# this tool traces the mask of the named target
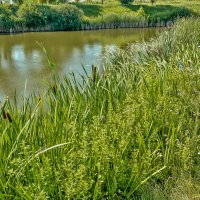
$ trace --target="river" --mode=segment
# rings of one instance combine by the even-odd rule
[[[48,62],[47,53],[51,61],[57,66],[57,72],[62,75],[66,74],[72,71],[76,74],[83,74],[82,64],[90,74],[92,63],[100,67],[101,67],[103,56],[106,50],[112,51],[116,46],[123,47],[130,43],[146,41],[155,36],[157,29],[152,28],[144,29],[122,29],[106,30],[88,31],[66,32],[49,32],[25,33],[10,35],[0,35],[0,97],[1,99],[6,96],[13,96],[15,89],[18,96],[19,95],[23,95],[26,82],[26,89],[29,94],[33,89],[38,90],[44,85],[45,80],[49,80],[52,70]],[[46,55],[42,46],[46,48]]]

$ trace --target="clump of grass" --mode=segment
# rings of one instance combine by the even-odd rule
[[[2,133],[0,137],[0,196],[3,200],[7,198],[32,199],[160,199],[174,199],[178,197],[180,190],[176,184],[185,180],[196,188],[194,196],[188,191],[187,184],[182,184],[180,189],[185,191],[184,195],[192,198],[200,194],[199,184],[199,147],[200,143],[199,134],[200,92],[199,65],[200,67],[199,29],[200,19],[181,20],[175,27],[162,33],[149,44],[135,45],[130,46],[128,50],[121,50],[110,56],[103,73],[99,73],[94,65],[92,75],[87,73],[79,82],[73,73],[68,77],[61,78],[54,75],[53,85],[49,85],[47,89],[39,97],[35,92],[19,106],[17,102],[12,103],[7,99],[2,107],[12,117],[12,124],[1,116],[0,129]]]
[[[112,13],[105,15],[94,18],[89,18],[91,19],[85,18],[84,23],[85,27],[87,27],[87,26],[92,29],[111,28],[130,27],[138,27],[138,26],[142,27],[143,26],[139,24],[143,24],[146,23],[147,25],[145,26],[148,26],[148,22],[147,18],[144,16],[132,14],[127,14],[119,15],[116,13]]]

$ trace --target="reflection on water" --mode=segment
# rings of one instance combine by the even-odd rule
[[[16,88],[17,94],[22,94],[26,80],[27,80],[27,90],[30,91],[34,88],[40,88],[44,81],[50,77],[51,73],[51,69],[48,63],[47,57],[38,43],[43,45],[46,49],[51,60],[57,65],[58,71],[61,74],[69,73],[69,71],[73,71],[77,74],[83,72],[81,65],[84,65],[89,72],[92,64],[101,65],[101,58],[104,53],[106,48],[112,49],[117,46],[124,46],[131,42],[138,42],[149,39],[155,35],[157,29],[120,29],[116,30],[85,31],[79,32],[58,32],[36,33],[28,33],[12,35],[0,35],[0,97],[13,94]]]

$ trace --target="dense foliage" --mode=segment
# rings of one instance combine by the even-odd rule
[[[17,12],[17,16],[23,20],[26,27],[27,26],[29,28],[31,27],[44,26],[46,25],[52,20],[51,15],[50,7],[48,6],[32,4],[23,4],[19,9]]]
[[[57,5],[53,6],[36,4],[32,4],[28,3],[30,4],[23,4],[19,7],[10,5],[0,5],[0,29],[1,29],[6,32],[10,30],[11,27],[14,30],[20,28],[22,29],[20,30],[34,28],[36,29],[42,27],[50,27],[46,30],[75,30],[80,29],[80,26],[82,22],[83,12],[76,7],[76,6],[68,4],[62,5]]]
[[[59,30],[75,30],[80,28],[80,26],[83,14],[79,9],[72,5],[67,4],[63,5],[53,6],[42,5],[32,4],[23,4],[19,9],[17,12],[17,16],[23,20],[24,20],[25,26],[29,28],[33,27],[52,26],[52,29]]]
[[[105,70],[101,73],[93,66],[92,75],[86,74],[80,82],[73,74],[69,77],[59,78],[52,71],[52,82],[40,97],[36,93],[28,98],[23,98],[21,102],[5,100],[1,105],[0,142],[0,199],[7,199],[151,199],[155,200],[182,199],[193,199],[199,196],[200,192],[199,184],[200,178],[200,148],[200,125],[199,121],[200,105],[200,20],[193,19],[179,21],[174,27],[161,33],[159,37],[147,44],[130,45],[126,50],[119,50],[112,54],[108,54]]]
[[[52,23],[54,28],[57,30],[75,30],[79,30],[82,23],[83,13],[83,12],[76,7],[72,5],[67,5],[67,4],[65,5],[61,5],[52,7],[53,9],[53,19],[51,23]]]
[[[0,14],[3,15],[10,16],[12,13],[11,9],[9,8],[13,7],[7,4],[3,4],[1,5],[0,6]]]
[[[151,6],[151,7],[145,5],[141,6],[127,5],[131,9],[133,9],[133,12],[125,12],[119,13],[114,10],[113,12],[103,13],[96,14],[95,17],[87,16],[88,12],[96,12],[97,7],[92,7],[82,4],[62,4],[56,5],[34,4],[29,3],[16,6],[18,5],[14,5],[0,4],[0,32],[4,32],[37,31],[75,30],[86,29],[112,28],[127,27],[133,27],[164,26],[170,21],[175,21],[179,17],[185,17],[191,15],[191,11],[184,7],[174,7],[172,6],[168,8],[164,6],[156,7]],[[128,9],[121,5],[120,9],[123,8]],[[157,12],[154,10],[157,9]]]

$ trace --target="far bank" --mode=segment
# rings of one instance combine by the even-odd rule
[[[80,3],[52,5],[42,4],[33,4],[31,3],[19,5],[0,5],[0,33],[28,32],[51,31],[64,31],[87,30],[107,29],[124,28],[163,27],[172,25],[177,18],[188,17],[195,14],[189,9],[183,6],[167,5],[157,5],[151,6],[148,4],[139,4],[123,5],[116,3],[109,3],[102,5]],[[112,9],[108,10],[109,4]]]

